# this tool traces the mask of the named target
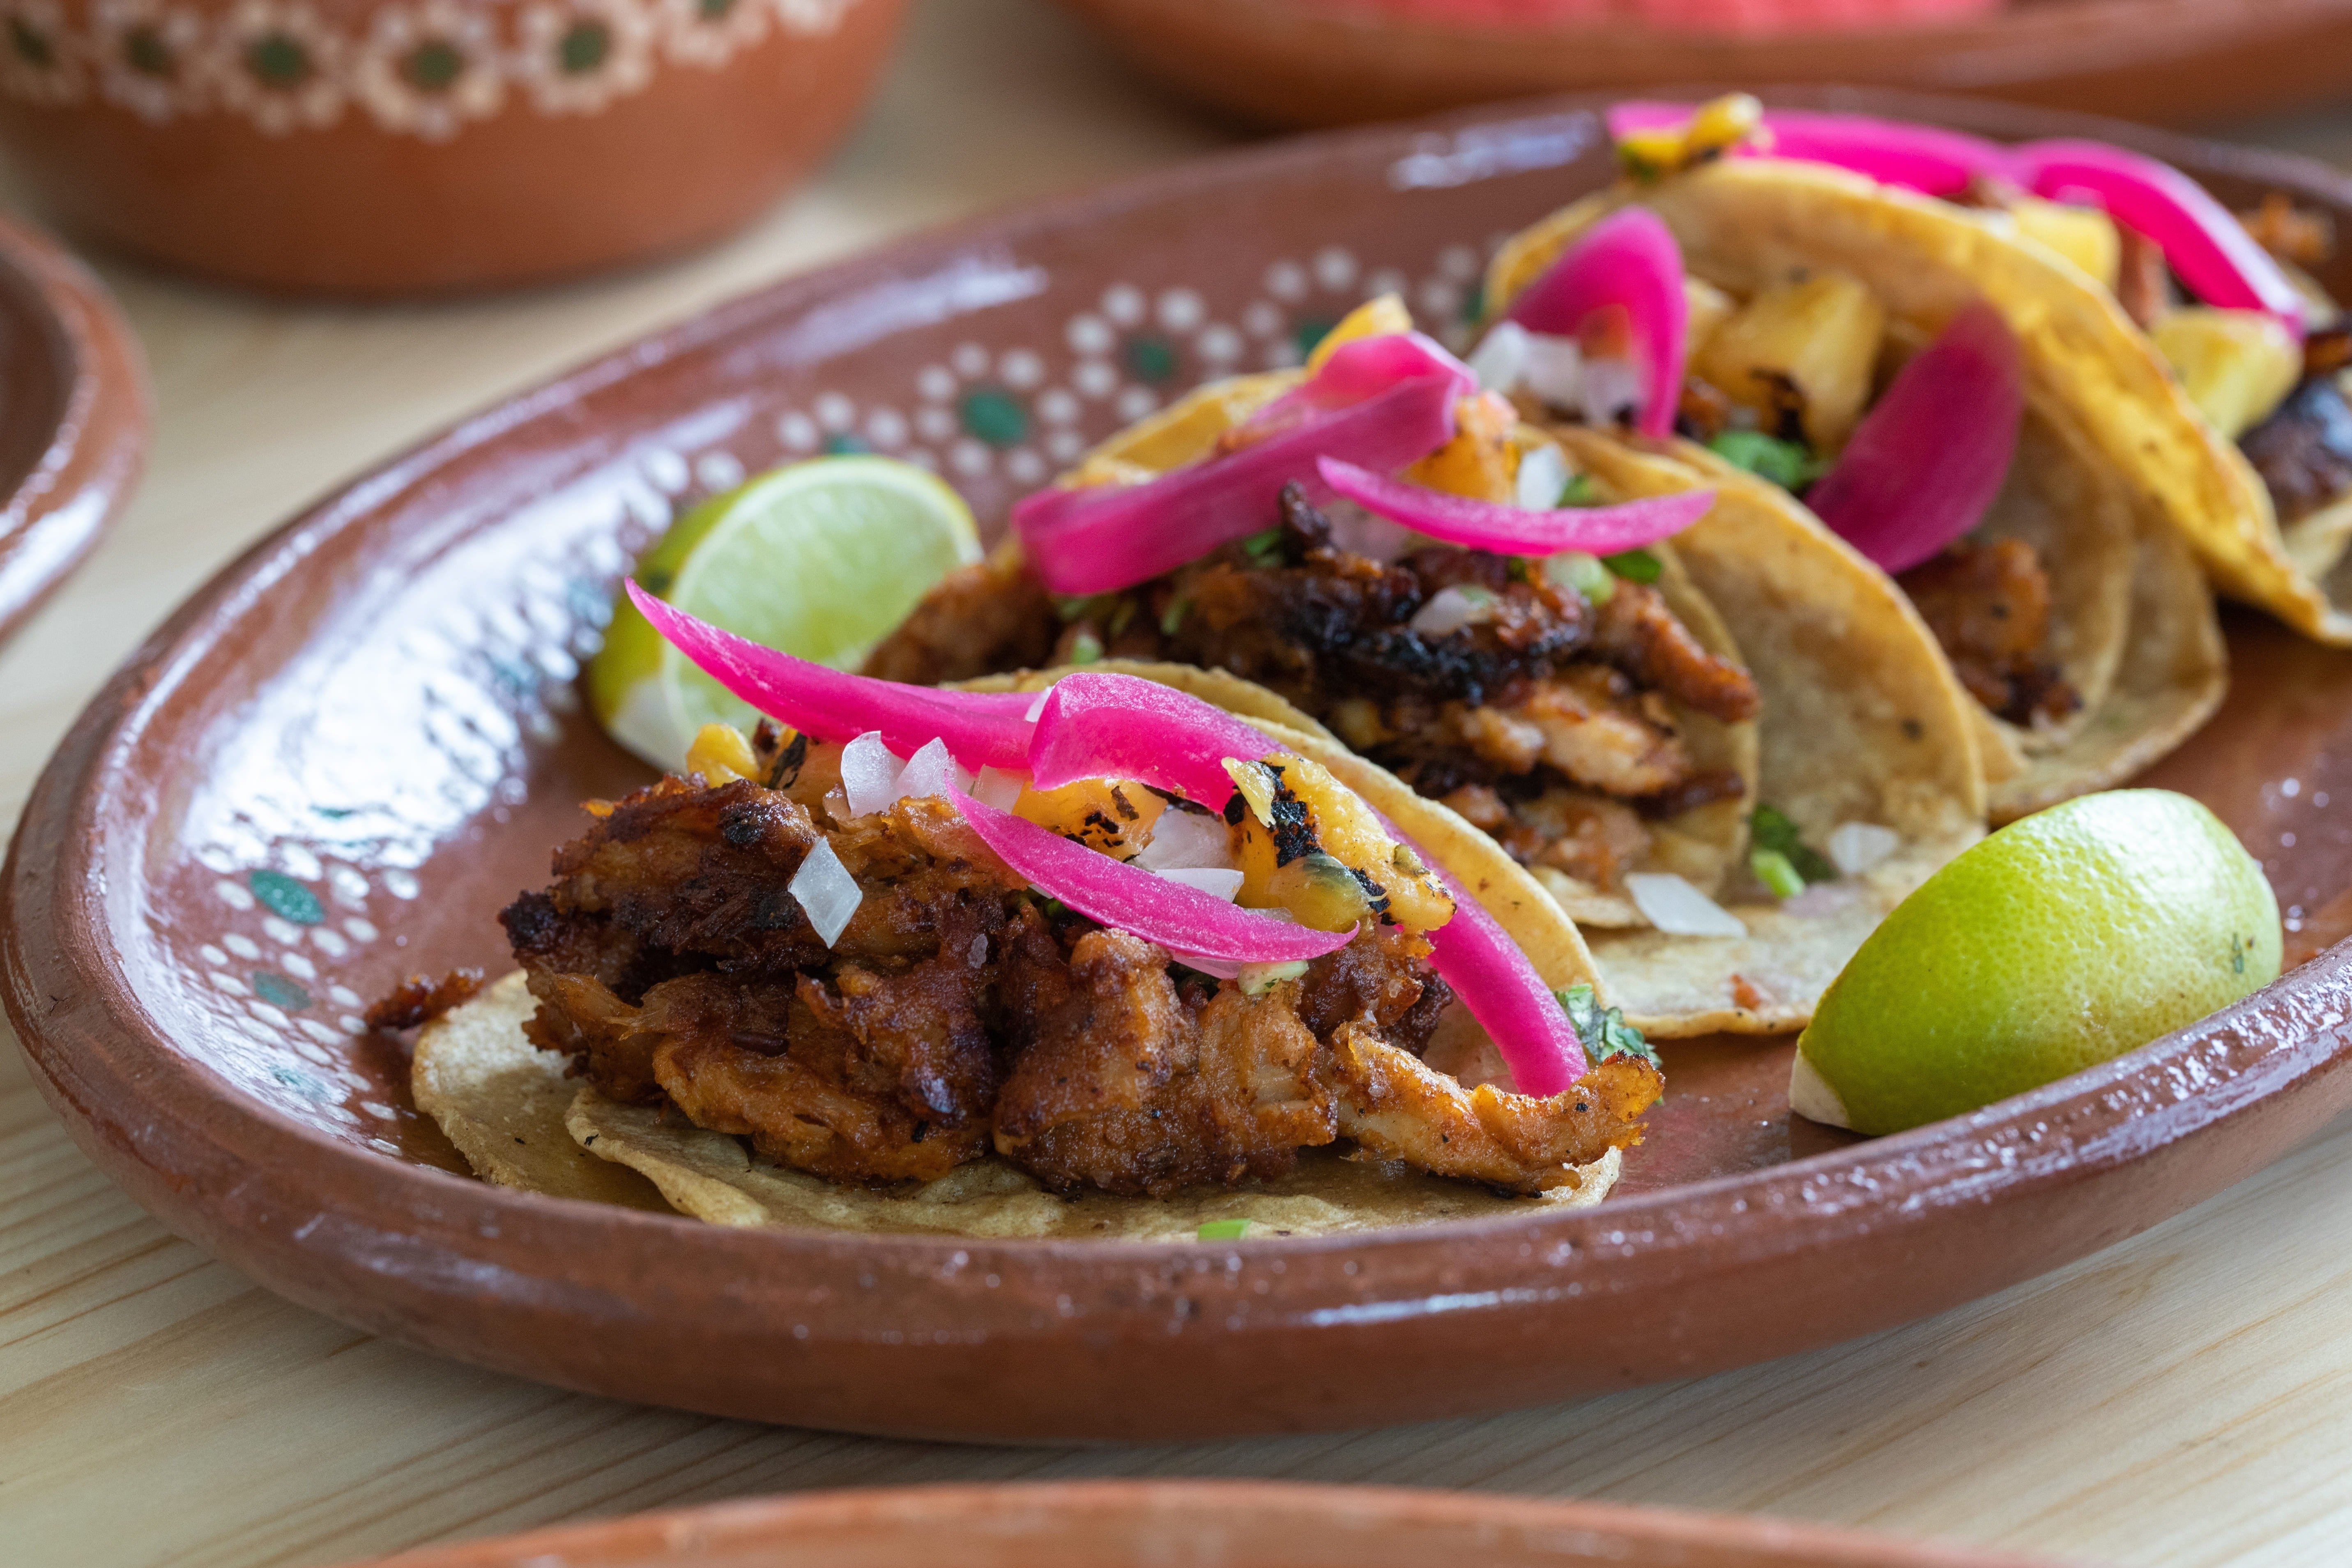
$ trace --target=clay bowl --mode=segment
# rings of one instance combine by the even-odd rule
[[[1848,83],[1976,94],[2173,126],[2319,101],[2352,88],[2352,0],[2011,0],[2005,7],[1917,5],[1913,24],[1763,33],[1657,26],[1629,5],[1584,6],[1603,20],[1493,21],[1440,21],[1360,0],[1064,0],[1140,70],[1197,101],[1256,124],[1290,128],[1358,123],[1549,91],[1602,90],[1629,94],[1664,81],[1728,89],[1763,83]]]
[[[14,10],[0,41],[0,144],[57,219],[72,230],[173,267],[265,289],[362,297],[407,295],[503,286],[604,268],[694,247],[732,231],[765,208],[836,143],[867,98],[898,28],[905,0],[42,0]]]
[[[408,1105],[404,1047],[362,1031],[359,1006],[411,972],[507,963],[494,914],[584,822],[575,805],[646,779],[583,712],[574,680],[625,561],[685,501],[794,455],[866,445],[940,467],[989,519],[1076,450],[1204,374],[1296,359],[1299,342],[1370,289],[1402,288],[1430,327],[1461,340],[1483,247],[1611,175],[1591,99],[1251,150],[892,247],[740,300],[513,400],[363,477],[264,542],[184,606],[91,703],[37,785],[5,869],[5,1001],[42,1088],[89,1156],[172,1226],[275,1290],[373,1332],[571,1387],[737,1416],[875,1432],[1005,1439],[1155,1439],[1392,1423],[1518,1406],[1741,1364],[1915,1320],[2098,1250],[2231,1184],[2352,1103],[2352,949],[2334,950],[2242,1005],[2095,1069],[1965,1118],[1869,1143],[1790,1117],[1788,1040],[1680,1042],[1668,1048],[1669,1093],[1615,1200],[1591,1210],[1343,1237],[1186,1245],[1011,1243],[736,1231],[484,1185]],[[2231,623],[2240,684],[2224,714],[2154,776],[2208,800],[2262,856],[2297,925],[2352,882],[2352,662],[2250,618]],[[2310,163],[2115,132],[2191,166],[2238,202],[2285,187],[2352,220],[2352,189]],[[1877,95],[1872,107],[2023,135],[2085,125],[2015,110]]]
[[[135,340],[98,279],[56,242],[26,224],[0,218],[0,639],[10,634],[88,553],[127,501],[142,468],[152,417],[143,362]]]
[[[1220,1568],[1405,1568],[1475,1562],[1488,1568],[1565,1568],[1593,1563],[1629,1568],[2036,1568],[2041,1560],[1757,1518],[1421,1491],[1237,1482],[1121,1482],[874,1489],[756,1500],[554,1529],[400,1554],[372,1568],[896,1568],[921,1562],[952,1562],[960,1568],[1160,1568],[1169,1563],[1215,1563]]]

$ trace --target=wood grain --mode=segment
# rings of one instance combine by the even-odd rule
[[[2201,1208],[2078,1266],[1912,1328],[1758,1368],[1534,1413],[1372,1434],[1127,1450],[1009,1450],[845,1439],[625,1406],[508,1380],[381,1342],[278,1301],[164,1231],[94,1172],[64,1138],[10,1049],[0,1059],[0,1558],[15,1567],[313,1564],[568,1519],[812,1487],[1112,1475],[1231,1475],[1454,1487],[1775,1513],[2141,1565],[2338,1562],[2352,1532],[2352,1121]],[[338,478],[516,386],[739,289],[925,223],[1127,173],[1218,144],[1222,136],[1144,96],[1055,16],[1015,0],[950,0],[924,7],[875,117],[825,178],[743,240],[667,270],[503,300],[366,311],[277,306],[107,268],[156,370],[160,432],[147,487],[115,536],[0,659],[0,806],[13,817],[44,757],[108,669],[207,574]],[[2352,158],[2352,112],[2260,127],[2263,141]]]

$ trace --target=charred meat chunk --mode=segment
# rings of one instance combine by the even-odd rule
[[[552,885],[519,897],[503,916],[539,1006],[526,1031],[612,1099],[667,1108],[701,1128],[745,1138],[768,1159],[846,1184],[931,1181],[993,1150],[1056,1190],[1149,1194],[1286,1172],[1299,1149],[1333,1143],[1353,1116],[1387,1156],[1515,1191],[1538,1192],[1575,1178],[1570,1169],[1639,1137],[1632,1115],[1591,1119],[1599,1089],[1546,1101],[1482,1090],[1485,1116],[1506,1132],[1416,1126],[1423,1114],[1464,1115],[1418,1059],[1452,994],[1428,966],[1428,942],[1398,926],[1371,927],[1296,978],[1254,991],[1172,965],[1167,951],[1040,900],[938,800],[912,799],[837,826],[788,795],[744,780],[709,788],[673,777],[608,807],[584,836],[556,852]],[[793,872],[823,841],[858,881],[863,901],[830,949],[815,937],[786,890]]]
[[[2082,700],[2054,666],[2042,658],[2049,632],[2051,600],[2049,582],[2036,552],[2022,541],[2005,539],[1981,545],[1958,542],[1927,563],[1901,574],[1898,580],[1945,652],[1963,687],[1987,710],[2021,726],[2053,722],[2078,710]]]
[[[2241,447],[2272,494],[2281,521],[2291,523],[2337,500],[2352,489],[2352,408],[2332,376],[2303,381],[2276,411],[2241,438]]]

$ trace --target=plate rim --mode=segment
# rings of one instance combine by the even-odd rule
[[[994,1483],[934,1483],[788,1493],[547,1526],[503,1536],[405,1550],[344,1568],[517,1568],[541,1561],[637,1568],[693,1568],[697,1548],[782,1544],[806,1530],[847,1532],[914,1511],[934,1527],[979,1525],[1019,1510],[1048,1510],[1066,1518],[1158,1523],[1162,1517],[1328,1522],[1333,1515],[1348,1516],[1351,1531],[1401,1523],[1432,1524],[1465,1532],[1593,1532],[1627,1542],[1706,1552],[1772,1552],[1752,1560],[1750,1568],[1791,1568],[1799,1561],[1829,1568],[2059,1568],[2058,1561],[1940,1538],[1922,1538],[1770,1515],[1422,1488],[1213,1478],[1140,1479]]]
[[[50,235],[19,216],[0,215],[0,267],[14,274],[40,310],[44,353],[65,387],[62,408],[39,457],[16,486],[0,500],[0,640],[10,637],[72,574],[125,509],[142,475],[152,426],[152,405],[143,353],[115,300],[89,267]]]
[[[2352,1097],[2352,943],[2334,950],[2233,1007],[2107,1063],[1963,1118],[1770,1167],[1624,1197],[1589,1210],[1445,1222],[1410,1229],[1213,1244],[747,1231],[509,1189],[354,1147],[248,1098],[195,1056],[173,1047],[131,991],[110,941],[97,845],[142,816],[131,770],[109,766],[282,569],[433,473],[595,387],[841,295],[880,273],[916,270],[990,239],[1062,230],[1095,216],[1322,159],[1332,147],[1402,146],[1434,129],[1571,114],[1619,95],[1600,93],[1457,112],[1393,127],[1332,132],[1197,160],[1117,184],[929,230],[754,291],[625,344],[436,432],[335,489],[248,549],[189,597],[119,669],[77,721],[37,783],[7,855],[0,936],[6,1007],[38,1086],[84,1149],[148,1207],[236,1262],[295,1251],[310,1262],[395,1235],[442,1248],[439,1268],[419,1268],[425,1294],[467,1291],[466,1268],[495,1265],[517,1300],[556,1283],[607,1310],[635,1310],[642,1300],[565,1266],[593,1235],[657,1251],[692,1230],[699,1250],[759,1265],[795,1258],[924,1271],[950,1256],[1088,1283],[1111,1332],[1155,1330],[1166,1318],[1165,1296],[1117,1300],[1119,1281],[1181,1279],[1205,1259],[1295,1263],[1275,1325],[1355,1328],[1461,1309],[1425,1289],[1441,1279],[1517,1308],[1509,1280],[1528,1275],[1495,1244],[1464,1259],[1455,1244],[1517,1237],[1585,1267],[1646,1250],[1671,1274],[1677,1260],[1738,1266],[1812,1250],[1862,1232],[1912,1233],[1947,1209],[1990,1202],[1985,1172],[2011,1197],[2034,1198],[2190,1144],[2242,1110],[2275,1109],[2262,1152],[2230,1182],[2282,1153]],[[342,1191],[376,1193],[374,1240],[346,1226],[316,1240],[288,1222],[317,1176],[288,1186],[290,1151],[328,1161]],[[2187,1204],[2121,1215],[2021,1260],[1976,1296],[2122,1238]],[[805,1305],[811,1345],[856,1337],[867,1325],[854,1300],[824,1315]],[[322,1280],[254,1263],[277,1289],[349,1318]],[[149,1081],[142,1127],[121,1126],[100,1106],[135,1075]],[[539,1271],[509,1269],[482,1244],[481,1229],[536,1245]],[[2299,184],[2306,160],[2267,153],[2251,163],[2265,177]],[[775,1303],[786,1281],[749,1281],[738,1307]],[[2038,1163],[2032,1148],[2080,1121],[2100,1135],[2082,1144],[2056,1136]],[[986,1332],[1019,1337],[1018,1308],[990,1317]],[[2352,179],[2323,169],[2336,199],[2352,206]],[[1872,1204],[1837,1201],[1846,1186],[1882,1194]],[[951,1297],[960,1315],[987,1302],[969,1291]],[[229,1201],[244,1204],[242,1227],[224,1215]],[[2101,1119],[2120,1099],[2138,1111]]]

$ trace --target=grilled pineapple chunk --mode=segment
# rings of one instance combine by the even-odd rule
[[[2223,437],[2233,440],[2275,411],[2301,377],[2302,357],[2298,344],[2282,322],[2265,312],[2190,306],[2169,313],[2158,321],[2150,333],[2155,345],[2176,374],[2188,395]]]
[[[1403,477],[1410,482],[1474,500],[1507,503],[1515,500],[1518,452],[1512,437],[1517,422],[1517,411],[1507,400],[1490,391],[1456,401],[1456,435],[1445,444],[1405,470]]]
[[[2116,288],[2119,272],[2120,239],[2114,221],[2103,211],[2021,195],[2009,207],[2020,232],[2057,252],[2109,289]]]
[[[1044,793],[1024,786],[1015,803],[1013,814],[1119,860],[1130,859],[1143,847],[1165,806],[1164,799],[1136,783],[1083,779]]]
[[[1249,908],[1284,908],[1302,924],[1324,931],[1344,931],[1383,915],[1416,933],[1442,926],[1453,915],[1453,900],[1444,884],[1410,847],[1391,838],[1372,809],[1318,763],[1288,753],[1277,753],[1261,762],[1229,761],[1225,766],[1245,800],[1237,862],[1244,879],[1237,900]]]
[[[1826,269],[1755,295],[1715,329],[1693,360],[1694,372],[1736,401],[1759,410],[1768,431],[1778,431],[1784,410],[1794,407],[1808,442],[1823,456],[1842,448],[1869,399],[1886,316],[1884,306],[1865,286],[1849,274]]]

